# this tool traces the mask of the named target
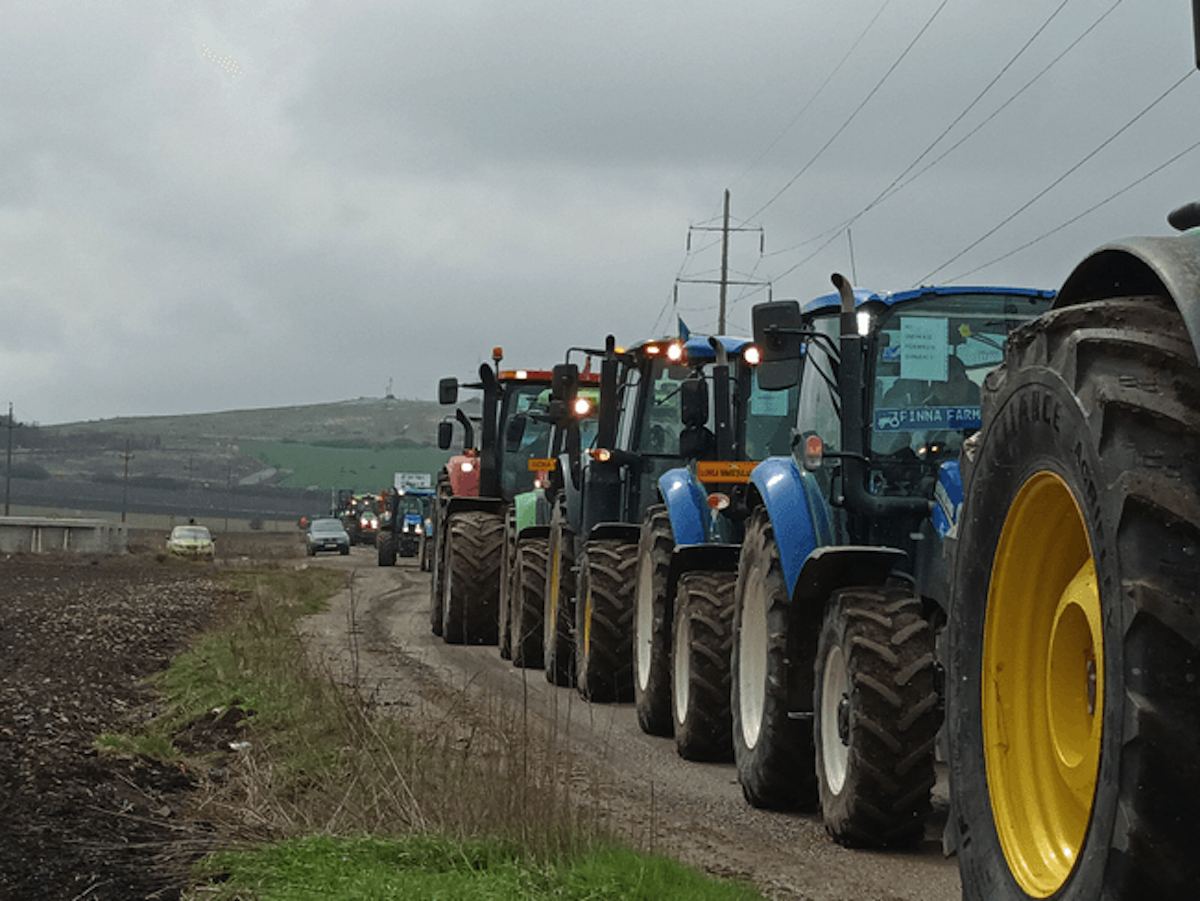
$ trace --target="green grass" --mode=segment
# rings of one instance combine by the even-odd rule
[[[391,841],[312,836],[254,851],[223,853],[207,861],[206,870],[221,880],[204,892],[207,899],[255,898],[264,901],[286,901],[315,898],[366,901],[377,899],[427,899],[552,901],[749,901],[762,897],[748,885],[719,882],[673,861],[620,848],[602,848],[565,860],[538,863],[517,846],[500,842],[454,842],[435,836],[417,836]]]
[[[243,708],[247,749],[222,762],[229,776],[213,782],[201,775],[195,815],[219,828],[224,849],[200,865],[193,899],[388,898],[696,898],[720,901],[761,897],[745,886],[717,882],[668,860],[624,849],[601,827],[603,785],[582,791],[571,775],[580,770],[569,741],[552,730],[538,735],[523,727],[521,710],[473,706],[465,696],[441,721],[408,723],[377,713],[369,694],[336,684],[330,673],[313,671],[297,628],[299,618],[323,610],[336,591],[355,588],[339,570],[310,567],[217,570],[225,588],[211,627],[157,679],[165,711],[135,734],[102,736],[101,748],[171,761],[192,773],[205,774],[218,762],[209,757],[188,757],[171,744],[174,734],[216,709]]]
[[[307,705],[326,693],[315,679],[309,691],[294,692],[298,679],[307,679],[301,642],[293,624],[301,617],[322,611],[334,594],[344,586],[344,575],[335,570],[312,567],[302,570],[272,569],[223,570],[214,574],[226,586],[226,601],[216,623],[154,680],[166,703],[166,711],[136,734],[102,734],[97,742],[102,749],[138,754],[166,761],[180,761],[182,756],[172,743],[172,737],[183,727],[213,710],[235,705],[255,711],[256,724],[285,734],[308,714]],[[193,768],[200,769],[204,761],[194,761]]]
[[[395,472],[428,473],[432,479],[449,458],[450,454],[433,447],[401,447],[383,444],[368,446],[361,442],[339,441],[302,442],[290,441],[243,441],[240,446],[243,452],[255,457],[266,466],[293,471],[283,481],[284,487],[350,488],[357,492],[378,492],[392,485]]]

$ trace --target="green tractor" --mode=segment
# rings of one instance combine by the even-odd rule
[[[509,508],[505,532],[505,553],[501,584],[499,654],[520,668],[544,668],[544,605],[549,556],[550,521],[554,497],[562,487],[562,468],[570,458],[569,449],[591,446],[597,434],[600,399],[600,374],[591,370],[591,359],[604,356],[602,349],[570,348],[565,362],[552,370],[553,388],[544,390],[537,403],[510,422],[505,440],[511,445],[520,441],[527,430],[550,428],[548,457],[528,462],[535,475],[532,489],[517,494]],[[583,370],[569,360],[573,352],[585,355],[586,362]]]

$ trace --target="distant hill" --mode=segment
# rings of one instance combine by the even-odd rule
[[[391,484],[393,471],[435,472],[449,455],[436,447],[436,429],[447,410],[434,402],[388,398],[361,398],[344,402],[199,414],[118,418],[45,426],[19,423],[13,431],[13,477],[34,481],[42,479],[120,482],[131,487],[265,490],[270,488],[317,491],[343,488],[375,492]]]

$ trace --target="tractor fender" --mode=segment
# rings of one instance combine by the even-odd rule
[[[501,498],[464,497],[454,496],[448,500],[445,510],[446,517],[457,512],[472,511],[480,511],[494,513],[498,515],[503,515],[507,503]]]
[[[550,535],[550,525],[532,525],[519,530],[516,536],[518,541],[538,538],[549,539]]]
[[[1200,229],[1193,229],[1176,236],[1133,238],[1103,246],[1084,259],[1066,279],[1053,304],[1057,308],[1118,296],[1157,295],[1169,297],[1180,312],[1193,345],[1200,357]]]
[[[808,558],[817,548],[834,543],[830,511],[814,476],[800,467],[793,457],[772,457],[764,460],[752,471],[750,482],[767,509],[773,528],[789,595],[794,596],[801,569]]]
[[[708,515],[707,498],[688,468],[680,467],[668,471],[658,478],[658,487],[670,520],[676,545],[698,545],[706,542],[708,536],[707,523]]]
[[[666,597],[674,598],[679,579],[686,573],[696,571],[717,572],[736,572],[739,565],[741,545],[737,544],[702,543],[687,545],[677,545],[673,551],[669,565],[666,583]],[[733,597],[728,597],[728,603],[733,604]]]
[[[602,540],[619,540],[637,546],[640,536],[640,524],[630,524],[618,522],[605,522],[596,525],[588,532],[587,541]]]
[[[448,462],[446,467],[452,494],[459,496],[471,496],[479,494],[480,474],[480,465],[477,457],[461,455],[452,457]]]
[[[533,537],[523,535],[527,529],[546,526],[548,535],[548,525],[550,517],[550,508],[544,492],[539,490],[518,493],[514,498],[514,524],[516,534],[521,537]]]
[[[793,604],[800,608],[812,608],[819,611],[835,590],[850,586],[882,586],[894,570],[907,559],[907,554],[901,549],[887,547],[846,545],[817,548],[805,561],[792,596]]]
[[[788,685],[789,704],[794,712],[809,714],[813,712],[812,669],[817,655],[818,641],[827,605],[833,593],[843,588],[883,585],[895,569],[906,561],[907,554],[899,549],[884,547],[843,545],[818,547],[803,562],[792,594],[787,637],[787,655],[793,666],[789,668]]]

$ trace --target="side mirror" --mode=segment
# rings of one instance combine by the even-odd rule
[[[439,403],[443,405],[449,405],[457,402],[458,390],[458,380],[454,377],[447,377],[440,380],[438,384],[438,393]]]
[[[679,436],[679,456],[689,460],[697,460],[712,459],[715,450],[713,436],[706,428],[698,428],[694,429],[685,429]]]
[[[762,361],[757,368],[757,378],[759,387],[765,390],[780,390],[792,387],[799,382],[801,367],[801,347],[802,329],[799,303],[794,300],[782,300],[755,305],[752,310],[752,323],[755,343],[762,349]]]
[[[444,420],[439,423],[437,437],[438,447],[442,450],[449,450],[453,441],[453,422]]]
[[[708,421],[709,411],[709,402],[707,385],[702,378],[692,377],[684,381],[680,387],[680,398],[681,422],[686,427],[704,427]]]
[[[551,396],[555,400],[568,402],[577,394],[579,378],[578,365],[569,363],[562,363],[554,366],[552,372]]]
[[[524,414],[518,414],[509,419],[505,427],[505,439],[506,451],[516,451],[520,446],[521,441],[525,431],[528,417]]]

